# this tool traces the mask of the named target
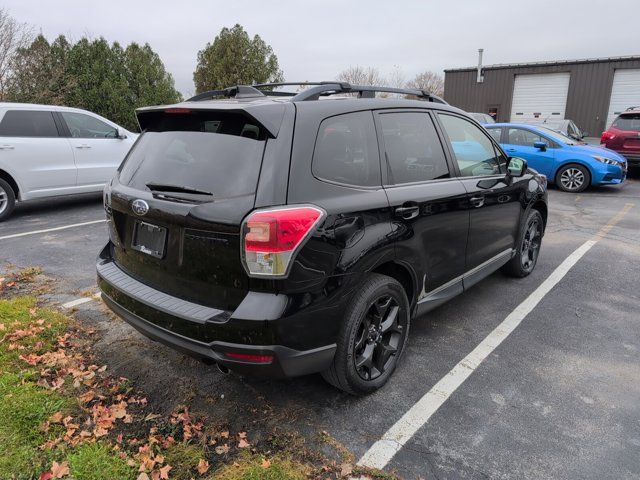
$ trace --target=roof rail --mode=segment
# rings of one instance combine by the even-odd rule
[[[417,98],[432,102],[447,104],[443,99],[424,90],[399,88],[380,86],[355,86],[345,82],[333,81],[323,81],[321,82],[285,82],[256,84],[251,86],[241,85],[218,90],[210,90],[191,97],[186,101],[199,101],[221,96],[229,98],[256,98],[268,96],[279,96],[290,97],[292,101],[302,101],[317,100],[322,96],[327,96],[346,93],[353,93],[358,94],[358,98],[375,98],[375,93],[390,93],[413,96]],[[305,86],[312,87],[300,92],[287,92],[272,90],[275,88],[285,86]]]
[[[316,100],[321,96],[326,96],[344,93],[357,93],[359,98],[374,98],[376,92],[409,95],[432,102],[447,104],[443,99],[424,90],[397,88],[381,86],[354,86],[346,82],[332,81],[324,81],[322,82],[294,82],[268,83],[253,85],[255,89],[274,88],[284,86],[309,86],[313,87],[298,93],[292,92],[281,92],[260,90],[263,94],[267,95],[288,96],[292,97],[292,101],[299,101]]]
[[[210,99],[221,96],[229,98],[248,98],[265,97],[264,93],[257,89],[251,86],[239,85],[238,86],[230,87],[223,89],[215,90],[211,90],[201,93],[190,98],[186,101],[198,101]]]

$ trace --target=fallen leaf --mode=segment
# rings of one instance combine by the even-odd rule
[[[53,478],[53,473],[52,475],[51,471],[44,471],[46,472],[42,472],[39,477],[39,480],[49,480]]]
[[[55,413],[49,417],[49,422],[54,423],[61,423],[63,416],[62,411],[61,413],[60,411]]]
[[[224,431],[220,433],[220,437],[224,438],[228,438],[229,437],[229,433],[228,431]]]
[[[202,475],[203,475],[208,471],[210,467],[209,462],[203,459],[200,459],[197,468],[198,472]]]
[[[238,448],[246,448],[250,446],[249,442],[246,439],[246,432],[239,432],[238,435],[238,440],[239,438],[238,444]]]
[[[68,475],[69,475],[70,471],[69,469],[68,462],[63,462],[60,464],[54,461],[51,468],[51,472],[53,476],[53,478],[62,478]]]
[[[160,414],[156,414],[150,413],[144,419],[144,421],[150,421],[161,417],[161,415]]]
[[[150,480],[148,474],[144,472],[141,472],[138,476],[136,480]]]
[[[268,469],[271,465],[270,459],[264,458],[261,465],[263,469]]]
[[[34,308],[30,308],[29,311],[30,316],[34,317],[37,316],[37,308],[33,307]]]
[[[341,476],[346,477],[350,475],[353,471],[353,465],[352,465],[349,463],[343,463],[341,466]]]
[[[216,454],[220,455],[225,454],[229,452],[229,448],[227,444],[223,445],[221,445],[216,447],[215,450]]]
[[[171,465],[167,465],[159,469],[160,473],[160,478],[163,480],[168,480],[169,478],[169,472],[172,468],[172,466]]]

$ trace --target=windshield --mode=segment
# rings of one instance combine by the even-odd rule
[[[536,127],[546,136],[551,138],[558,143],[562,144],[571,145],[577,145],[577,143],[574,139],[549,128],[541,126]]]
[[[143,190],[170,191],[176,195],[203,192],[211,195],[212,199],[253,194],[256,188],[267,134],[242,115],[208,112],[189,114],[163,114],[149,124],[129,154],[120,170],[119,180],[122,184]]]

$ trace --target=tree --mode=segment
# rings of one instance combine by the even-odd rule
[[[408,87],[420,90],[424,90],[438,96],[442,97],[444,94],[444,80],[440,74],[430,71],[425,71],[415,76],[407,85]]]
[[[138,129],[134,112],[135,108],[148,105],[174,103],[180,100],[181,96],[175,89],[173,79],[166,71],[161,60],[148,44],[141,46],[133,42],[124,49],[117,43],[110,44],[103,38],[92,40],[84,38],[72,45],[64,36],[59,36],[51,45],[44,36],[40,35],[28,46],[18,50],[12,62],[12,74],[7,89],[7,98],[14,101],[72,106],[93,111],[131,130]]]
[[[252,40],[240,24],[236,24],[232,29],[224,27],[212,43],[207,43],[206,47],[198,52],[196,69],[193,76],[197,94],[208,90],[219,89],[236,85],[250,85],[255,83],[280,82],[284,79],[283,74],[279,67],[278,60],[271,47],[267,44],[256,34]]]
[[[5,9],[0,8],[0,101],[5,98],[7,83],[11,75],[11,64],[18,50],[27,46],[32,38],[31,30],[27,25],[16,22],[8,13]]]
[[[354,85],[366,86],[369,85],[376,85],[378,86],[386,84],[386,80],[375,67],[371,67],[351,66],[336,75],[338,80]]]

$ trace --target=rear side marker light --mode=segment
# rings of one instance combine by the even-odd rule
[[[226,352],[225,356],[229,358],[229,359],[248,362],[255,363],[271,363],[273,360],[273,355],[267,355],[249,354],[230,352]]]
[[[242,229],[242,241],[241,245],[243,262],[249,276],[258,277],[283,278],[287,276],[296,254],[313,232],[318,224],[325,216],[325,212],[318,207],[310,205],[259,210],[253,212],[245,219]]]

